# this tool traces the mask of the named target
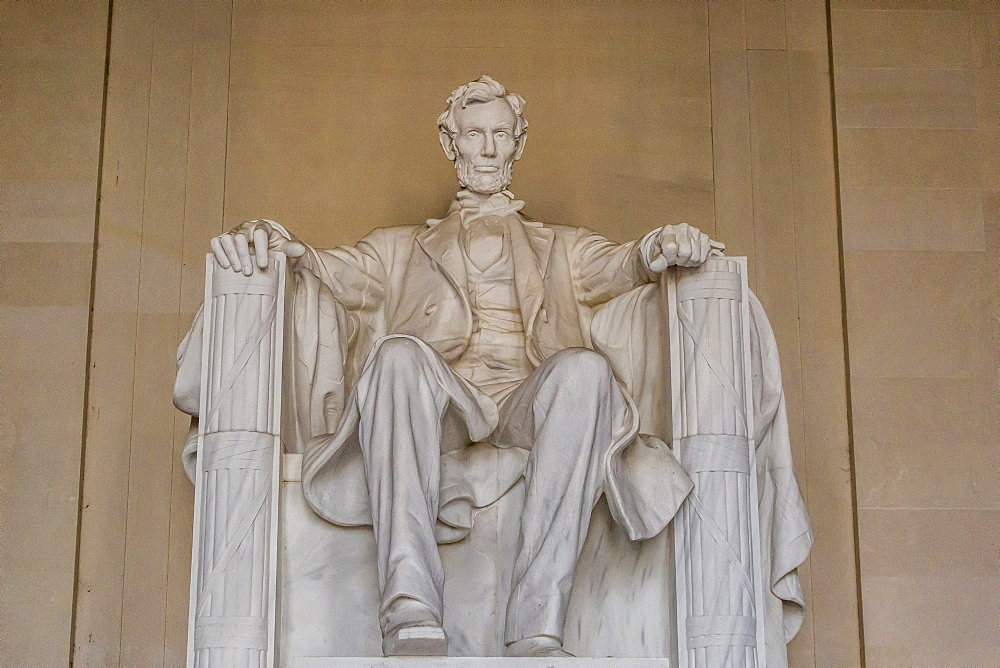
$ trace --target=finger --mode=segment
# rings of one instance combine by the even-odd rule
[[[250,256],[249,245],[246,235],[240,234],[235,237],[235,242],[242,268],[243,273],[247,276],[253,275],[253,263]]]
[[[692,243],[692,239],[689,233],[682,233],[677,235],[678,243],[677,260],[678,264],[685,266],[690,264],[693,248]]]
[[[215,256],[216,260],[223,268],[228,269],[232,266],[223,248],[219,238],[212,238],[210,242],[212,250]]]
[[[261,225],[253,230],[253,234],[254,248],[258,267],[262,269],[266,269],[268,265],[268,252],[269,244],[268,235]]]
[[[700,233],[692,237],[693,250],[692,253],[692,262],[693,266],[697,266],[703,263],[705,259],[703,242],[702,240],[703,234]]]
[[[704,263],[708,259],[709,253],[711,249],[711,241],[710,237],[706,234],[701,234],[700,238],[701,242],[701,250],[699,262]]]
[[[672,233],[663,234],[661,241],[661,250],[662,254],[669,264],[673,264],[676,262],[678,251],[677,235]]]
[[[235,236],[245,233],[249,230],[252,230],[254,225],[254,221],[245,221],[236,226],[229,231],[229,234]]]
[[[295,241],[288,241],[283,248],[285,255],[292,258],[298,258],[305,254],[306,248],[302,243]]]
[[[225,234],[218,238],[226,254],[232,269],[237,272],[242,271],[242,265],[240,261],[238,252],[235,243],[233,234]]]
[[[655,257],[649,264],[648,269],[654,273],[661,273],[667,269],[670,266],[668,262],[661,253]]]

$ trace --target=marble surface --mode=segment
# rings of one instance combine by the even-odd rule
[[[476,668],[542,668],[568,666],[587,668],[637,668],[654,667],[661,668],[667,663],[664,659],[620,658],[537,658],[485,657],[441,658],[408,657],[386,658],[347,658],[304,657],[291,660],[288,664],[289,668],[394,668],[398,667],[417,668],[457,668],[461,667]]]
[[[456,169],[461,189],[446,217],[426,224],[377,229],[353,247],[316,250],[273,221],[255,220],[211,240],[216,269],[243,286],[254,304],[269,252],[286,255],[295,273],[289,311],[276,314],[290,325],[287,420],[270,428],[291,452],[303,453],[301,482],[289,479],[270,493],[282,497],[282,658],[444,652],[406,643],[408,627],[445,630],[454,656],[670,656],[676,638],[718,648],[701,658],[734,656],[738,665],[762,665],[766,624],[780,653],[768,665],[782,665],[786,640],[798,630],[802,600],[796,569],[810,549],[809,526],[789,464],[787,427],[772,335],[756,301],[754,344],[748,329],[751,306],[744,262],[741,285],[729,285],[718,268],[704,272],[705,282],[688,291],[684,278],[722,248],[692,225],[665,225],[622,245],[585,229],[534,222],[507,188],[525,142],[524,101],[487,76],[456,89],[439,121],[441,145]],[[182,343],[176,405],[215,420],[204,399],[214,389],[195,349]],[[222,323],[199,317],[192,332],[204,331],[205,348],[246,338],[246,347],[230,356],[236,368],[259,356],[245,330],[253,323],[238,315]],[[709,305],[707,322],[669,302],[693,340],[683,339],[676,319],[668,326],[672,350],[686,349],[690,357],[663,367],[665,336],[649,336],[665,318],[664,286],[675,301]],[[674,447],[641,430],[663,430],[665,385],[674,378]],[[680,506],[689,510],[678,517],[678,571],[672,572],[667,527]],[[264,395],[244,393],[230,406],[236,416],[254,413]],[[791,604],[792,616],[764,613],[762,576],[771,582],[770,605]],[[711,485],[703,473],[735,472],[743,478],[735,487]],[[732,566],[753,586],[718,588],[720,576]],[[685,440],[712,456],[676,460]],[[699,375],[725,377],[717,388],[687,379],[705,361]],[[763,560],[755,546],[765,526],[774,556]],[[753,466],[753,442],[766,442],[767,466]],[[740,443],[722,443],[713,428],[720,425]],[[759,473],[768,493],[759,507],[755,487]],[[253,592],[256,582],[232,589],[237,599]],[[185,381],[195,374],[202,378],[200,390]],[[726,329],[743,318],[739,337]],[[727,448],[744,464],[733,469]],[[200,391],[200,412],[189,408]],[[670,612],[680,605],[676,630]],[[681,655],[683,666],[701,655]],[[739,394],[735,411],[727,394]],[[694,518],[710,529],[699,533]]]
[[[369,527],[339,527],[319,519],[305,503],[300,482],[284,482],[281,495],[280,620],[282,662],[319,661],[315,657],[376,657],[381,656],[377,576],[371,565],[376,557],[374,537]],[[668,532],[635,545],[613,521],[603,501],[595,510],[587,540],[577,566],[576,583],[568,613],[565,644],[568,650],[579,656],[665,657],[669,653],[672,617]],[[462,542],[440,546],[446,576],[444,628],[450,640],[449,653],[453,656],[496,656],[502,653],[502,625],[513,564],[524,486],[520,483],[497,504],[479,512],[471,534]]]
[[[204,316],[206,323],[202,336],[189,337],[182,346],[200,347],[204,362],[200,366],[198,424],[195,437],[196,457],[184,461],[196,485],[189,617],[188,666],[272,665],[276,662],[278,520],[281,453],[282,375],[286,278],[284,254],[265,256],[257,274],[250,278],[221,269],[210,255],[207,259]]]

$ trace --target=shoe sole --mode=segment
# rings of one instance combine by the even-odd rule
[[[402,628],[383,640],[383,654],[388,657],[393,656],[447,656],[448,648],[446,636],[442,628],[435,626],[417,626]]]

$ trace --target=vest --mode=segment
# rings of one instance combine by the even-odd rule
[[[461,244],[466,268],[468,293],[474,321],[472,337],[466,350],[451,366],[457,372],[499,403],[533,372],[533,368],[527,356],[525,335],[515,282],[509,235],[505,231],[503,221],[494,215],[477,220],[473,225],[480,229],[464,231]]]

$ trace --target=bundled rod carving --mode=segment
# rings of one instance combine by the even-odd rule
[[[712,257],[697,269],[673,269],[667,281],[670,323],[673,449],[694,482],[694,489],[680,509],[674,523],[677,600],[677,639],[679,666],[765,666],[764,624],[750,359],[749,308],[745,258]]]
[[[188,666],[275,666],[278,487],[280,480],[280,416],[285,285],[285,255],[272,252],[267,270],[258,270],[250,277],[219,267],[211,254],[207,259],[197,467],[188,650]]]

